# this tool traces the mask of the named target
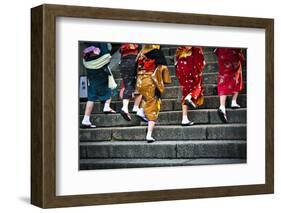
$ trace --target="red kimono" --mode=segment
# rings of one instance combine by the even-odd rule
[[[217,88],[218,88],[218,94],[219,96],[224,95],[230,95],[236,92],[240,92],[243,88],[242,71],[242,62],[244,61],[244,57],[240,48],[216,48],[215,51],[214,51],[218,58],[219,68]]]
[[[176,55],[176,75],[179,81],[179,83],[182,89],[182,103],[186,102],[184,101],[185,97],[190,94],[193,102],[197,105],[202,105],[204,100],[202,82],[202,73],[204,69],[205,64],[203,52],[202,48],[198,47],[181,46],[177,48]]]

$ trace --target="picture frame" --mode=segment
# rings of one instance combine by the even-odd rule
[[[263,194],[274,193],[274,187],[274,72],[274,19],[242,17],[179,13],[134,10],[58,5],[45,4],[31,9],[31,127],[31,203],[42,208],[48,208],[125,203],[158,201],[229,196]],[[265,77],[266,93],[265,102],[265,184],[257,184],[211,187],[186,188],[163,190],[104,193],[60,196],[56,194],[56,95],[56,17],[64,17],[98,19],[125,21],[134,21],[183,24],[215,26],[256,28],[265,30]]]

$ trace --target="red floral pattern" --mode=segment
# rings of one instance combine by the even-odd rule
[[[205,63],[204,60],[203,52],[202,48],[198,47],[187,48],[183,47],[178,47],[177,52],[181,54],[177,54],[176,69],[176,75],[179,81],[179,83],[182,89],[182,102],[184,102],[185,97],[189,94],[190,94],[195,104],[199,105],[203,103],[202,99],[203,99],[202,75],[204,68]],[[187,55],[185,51],[192,51],[190,55],[186,56]]]
[[[147,58],[145,55],[141,55],[138,59],[137,61],[138,69],[139,70],[143,70],[147,72],[153,72],[156,68],[157,67],[156,60]]]
[[[242,53],[241,49],[235,48],[217,48],[216,47],[215,52],[218,58],[219,69],[218,78],[218,87],[217,85],[218,90],[218,94],[219,96],[224,95],[230,95],[236,92],[240,92],[243,88],[242,69],[242,64],[244,60],[244,57]]]

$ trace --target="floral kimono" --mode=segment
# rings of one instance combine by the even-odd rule
[[[191,95],[191,99],[195,105],[202,105],[204,100],[202,82],[202,71],[203,73],[205,63],[202,49],[201,47],[179,46],[176,51],[176,66],[175,64],[176,75],[179,81],[179,85],[181,86],[182,94],[182,104],[185,104],[185,99],[187,95]]]
[[[219,96],[224,95],[230,95],[236,92],[240,92],[243,88],[242,71],[242,64],[244,60],[244,57],[240,48],[216,48],[215,51],[214,51],[218,58],[219,68],[217,87],[218,89],[218,94]]]

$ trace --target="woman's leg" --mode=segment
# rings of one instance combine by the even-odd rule
[[[128,107],[129,103],[129,99],[123,99],[122,103],[123,101],[123,105],[122,109],[125,113],[129,113]]]
[[[233,95],[232,100],[235,101],[237,100],[238,96],[239,93],[237,92],[236,91]]]
[[[125,88],[126,87],[122,86],[121,87],[119,94],[120,99],[123,99],[124,92]],[[123,85],[123,80],[122,83]]]
[[[240,108],[240,105],[238,104],[237,103],[238,94],[240,93],[236,92],[235,92],[232,97],[231,108]]]
[[[123,106],[120,113],[122,116],[126,121],[130,121],[132,120],[130,115],[129,112],[128,107],[129,103],[129,99],[123,99]]]
[[[104,105],[103,112],[108,113],[116,113],[110,106],[111,101],[111,97],[110,99],[106,100]]]
[[[129,113],[129,112],[128,108],[129,102],[132,97],[133,90],[131,84],[132,84],[132,80],[128,78],[126,79],[123,78],[124,86],[123,101],[122,99],[123,106],[121,110],[122,111],[127,114]]]
[[[90,116],[92,112],[94,104],[94,102],[92,101],[87,101],[85,110],[85,114],[86,116]]]
[[[127,78],[123,78],[124,86],[123,101],[123,106],[120,113],[125,120],[130,121],[132,120],[130,115],[128,107],[130,99],[133,97],[133,92],[135,89],[135,79],[133,78],[129,75],[131,73],[128,73],[127,76]]]
[[[129,74],[125,75],[126,78],[124,78],[124,73],[123,74],[123,78],[124,88],[123,97],[122,95],[123,100],[122,101],[123,105],[120,112],[123,118],[127,121],[131,121],[131,116],[130,116],[128,107],[130,99],[132,98],[133,89],[132,88],[132,79],[129,78]],[[122,71],[125,72],[127,70],[123,71],[125,70]]]
[[[152,76],[139,76],[138,81],[138,91],[143,95],[145,102],[143,110],[141,109],[138,111],[137,115],[142,118],[142,119],[147,118],[148,122],[148,125],[146,139],[148,143],[152,143],[156,140],[152,137],[152,133],[155,125],[155,121],[157,120],[159,114],[160,108],[160,103],[161,103],[159,99],[155,97],[155,91],[156,87],[151,77]],[[145,117],[144,117],[139,113],[140,111],[144,111]]]
[[[137,76],[136,89],[140,95],[137,96],[135,100],[137,102],[141,102],[143,96],[146,100],[146,96],[144,95],[148,94],[146,92],[147,88],[145,87],[147,79],[145,78],[148,78],[143,75],[139,75]],[[142,104],[141,108],[138,107],[136,114],[142,121],[147,122],[148,122],[148,120],[145,114],[144,107],[145,104]]]
[[[142,95],[137,95],[136,97],[135,95],[134,106],[132,110],[133,112],[137,112],[139,109],[140,104],[142,99]]]
[[[88,127],[93,128],[97,126],[91,124],[90,120],[90,116],[93,110],[94,102],[92,101],[87,101],[85,110],[84,117],[82,121],[82,125],[85,127]]]
[[[148,121],[148,126],[146,138],[147,142],[150,143],[154,142],[156,140],[152,137],[152,133],[155,125],[155,121]]]
[[[220,106],[218,110],[218,114],[220,118],[222,121],[222,122],[226,123],[227,122],[227,118],[225,104],[226,106],[226,100],[227,96],[225,95],[221,95],[220,98]]]
[[[225,114],[225,110],[226,100],[227,96],[225,95],[221,95],[220,98],[220,108]]]
[[[145,115],[148,120],[148,126],[146,138],[147,142],[150,143],[154,142],[156,140],[152,137],[152,133],[155,125],[155,122],[158,116],[160,108],[159,110],[158,108],[159,100],[156,99],[156,97],[152,98],[151,99],[152,92],[150,95],[146,96],[146,100],[144,108],[144,111]]]
[[[184,99],[186,104],[188,104],[188,106],[189,106],[193,109],[197,108],[196,107],[196,106],[192,100],[192,98],[191,94],[189,94],[184,98],[186,99]]]
[[[188,106],[183,104],[182,105],[182,126],[190,126],[194,124],[194,122],[190,121],[188,118]]]

